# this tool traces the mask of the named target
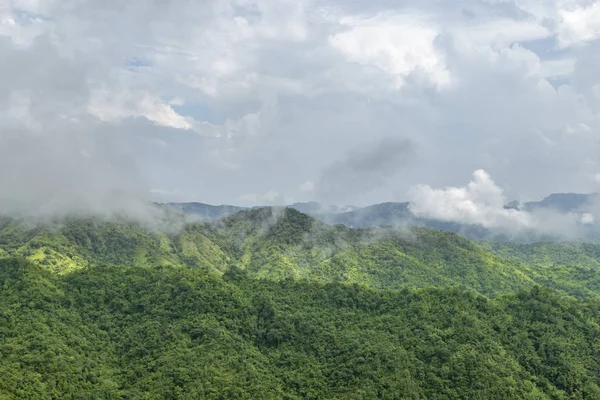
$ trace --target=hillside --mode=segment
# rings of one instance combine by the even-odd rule
[[[286,399],[509,399],[595,399],[600,397],[599,304],[562,299],[540,288],[491,300],[455,289],[432,289],[393,291],[374,291],[354,285],[278,282],[248,279],[242,271],[232,270],[221,278],[200,269],[169,267],[123,267],[95,266],[59,276],[23,260],[0,259],[0,398],[221,399],[237,398]]]
[[[487,250],[505,259],[532,265],[554,266],[561,265],[584,265],[596,269],[600,269],[600,244],[592,243],[558,243],[550,242],[528,243],[480,242],[478,244]]]
[[[50,224],[28,225],[23,221],[3,219],[0,228],[0,398],[223,399],[508,399],[600,399],[600,268],[597,245],[543,243],[526,245],[503,243],[474,243],[456,234],[419,227],[354,229],[341,225],[331,226],[290,208],[257,208],[238,212],[218,221],[168,225],[165,229],[124,221],[70,219]]]
[[[214,223],[190,223],[173,230],[161,231],[133,223],[100,221],[92,219],[68,220],[59,225],[30,227],[16,221],[5,221],[0,230],[0,257],[22,257],[55,273],[65,274],[94,265],[109,264],[120,266],[148,267],[161,266],[197,268],[219,276],[233,267],[243,270],[249,277],[276,281],[290,279],[324,283],[355,283],[374,289],[390,289],[440,287],[462,287],[490,297],[532,287],[536,284],[542,284],[560,292],[578,298],[600,298],[600,270],[582,257],[577,264],[552,269],[545,265],[490,248],[486,249],[455,234],[423,228],[404,228],[352,229],[342,225],[330,226],[293,209],[261,208],[241,211]]]
[[[112,223],[89,220],[72,220],[59,227],[25,229],[17,223],[8,224],[0,232],[0,246],[6,256],[20,256],[56,272],[65,273],[94,264],[103,263],[130,266],[184,266],[203,269],[220,275],[233,265],[246,271],[250,277],[275,280],[290,278],[324,282],[358,283],[373,288],[390,288],[442,286],[463,286],[488,295],[530,287],[535,283],[514,263],[507,263],[455,234],[416,228],[399,231],[389,229],[367,230],[355,230],[340,225],[331,227],[293,209],[262,208],[242,211],[214,224],[200,223],[188,224],[180,230],[170,234],[147,229],[138,224]]]
[[[391,288],[463,285],[486,295],[532,286],[533,282],[515,264],[507,263],[455,234],[420,228],[412,228],[404,230],[384,229],[351,229],[341,225],[331,227],[292,209],[285,209],[280,216],[273,215],[273,209],[258,209],[237,214],[224,220],[225,228],[217,231],[216,236],[235,233],[236,237],[228,237],[220,240],[237,244],[231,253],[235,265],[244,270],[252,277],[271,279],[295,278],[321,282],[335,282],[358,283],[374,288]]]
[[[488,251],[508,261],[530,265],[536,282],[552,288],[560,288],[579,298],[594,297],[600,292],[600,245],[593,243],[562,243],[546,242],[522,244],[518,243],[480,242],[481,246]]]
[[[200,267],[215,272],[222,272],[227,269],[227,256],[213,243],[195,230],[188,227],[179,228],[176,234],[163,232],[145,227],[137,223],[127,222],[110,222],[88,218],[90,219],[69,219],[58,224],[29,226],[16,220],[6,224],[0,231],[0,247],[3,251],[4,256],[16,256],[25,258],[57,273],[66,273],[95,264],[103,263],[132,266],[147,266],[151,265]]]

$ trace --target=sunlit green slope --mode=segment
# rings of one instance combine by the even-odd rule
[[[65,273],[93,264],[104,263],[133,266],[185,266],[201,268],[217,273],[226,271],[228,258],[221,249],[209,240],[193,227],[182,227],[173,233],[167,233],[145,227],[138,223],[122,222],[109,222],[92,219],[71,219],[58,224],[29,226],[19,221],[13,221],[0,229],[0,247],[3,251],[4,256],[20,256],[58,273]]]
[[[584,266],[600,270],[600,244],[592,243],[568,243],[552,242],[530,243],[485,242],[481,242],[480,245],[487,250],[505,259],[528,264],[545,266],[570,265]]]
[[[0,257],[16,256],[25,258],[49,270],[63,274],[97,264],[112,264],[120,266],[176,266],[202,269],[218,276],[233,267],[246,271],[248,277],[269,280],[298,279],[324,283],[332,282],[357,283],[374,289],[389,289],[435,287],[461,287],[489,296],[530,288],[538,283],[578,298],[600,297],[600,281],[591,245],[585,252],[578,251],[575,264],[551,268],[547,263],[528,263],[536,259],[527,255],[531,248],[499,244],[483,243],[484,248],[455,234],[423,228],[394,229],[390,228],[351,229],[341,225],[329,226],[293,209],[263,208],[243,211],[213,223],[191,223],[169,230],[150,229],[139,224],[109,222],[90,219],[69,220],[49,226],[28,226],[16,221],[5,222],[0,227]],[[576,251],[566,245],[553,248],[552,257],[567,259]]]

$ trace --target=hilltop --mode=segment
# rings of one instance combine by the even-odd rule
[[[575,266],[562,267],[562,272],[549,282],[548,277],[558,272],[544,264],[530,262],[525,258],[511,257],[509,253],[489,245],[482,246],[453,233],[418,227],[353,229],[340,224],[331,226],[291,208],[259,208],[239,211],[218,221],[188,223],[173,231],[161,231],[131,222],[110,222],[93,219],[70,219],[57,226],[27,226],[17,221],[5,221],[0,227],[0,257],[22,257],[58,274],[66,274],[95,265],[109,264],[120,266],[153,267],[158,266],[202,269],[218,277],[233,268],[244,271],[249,277],[276,281],[290,279],[324,283],[355,283],[374,289],[391,289],[437,287],[461,287],[488,296],[530,288],[540,283],[577,298],[598,297],[599,269],[587,268],[584,274],[571,274]],[[589,254],[577,266],[596,256]]]
[[[316,202],[295,203],[288,206],[329,224],[342,224],[352,228],[371,228],[381,226],[416,226],[457,233],[470,239],[476,240],[512,241],[525,242],[548,241],[560,241],[565,239],[557,232],[551,234],[547,233],[543,234],[534,230],[525,232],[521,232],[517,235],[484,227],[480,225],[445,221],[417,216],[412,213],[408,202],[388,202],[361,207],[348,206],[340,207],[324,205]],[[557,213],[558,215],[577,214],[583,215],[593,209],[600,198],[598,194],[557,193],[549,195],[540,201],[532,201],[521,203],[517,201],[511,201],[505,205],[505,209],[513,209],[528,212],[536,212]],[[167,207],[180,211],[192,218],[207,221],[214,221],[243,210],[262,208],[258,206],[248,208],[244,207],[225,205],[215,206],[202,203],[167,203]],[[600,238],[590,226],[580,226],[581,237],[589,241],[599,242]]]

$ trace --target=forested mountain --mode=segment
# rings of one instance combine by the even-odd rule
[[[0,398],[35,399],[69,398],[152,399],[238,398],[291,399],[600,399],[600,245],[553,243],[524,244],[472,242],[456,234],[421,227],[353,229],[343,225],[331,226],[291,208],[260,208],[240,211],[217,221],[188,223],[178,220],[164,227],[124,221],[77,218],[38,224],[6,218],[0,221]]]
[[[51,271],[62,274],[94,265],[107,264],[145,267],[150,266],[166,266],[199,268],[219,276],[233,266],[243,270],[252,278],[275,280],[291,279],[325,283],[334,282],[355,283],[375,289],[389,289],[439,287],[462,287],[487,296],[530,288],[539,283],[549,284],[546,279],[554,269],[545,264],[504,254],[498,246],[486,245],[494,254],[456,234],[417,227],[398,229],[392,228],[354,229],[341,225],[330,226],[290,208],[262,208],[242,211],[212,223],[189,223],[169,232],[145,227],[140,224],[109,222],[92,219],[72,219],[57,225],[30,227],[18,221],[6,221],[0,230],[0,257],[22,257]],[[593,254],[585,254],[581,249],[581,262],[570,267],[586,266],[585,274],[571,274],[571,268],[550,284],[554,289],[578,298],[594,298],[600,295],[595,289],[600,279],[600,272],[587,261]]]
[[[330,224],[343,224],[349,227],[358,228],[366,228],[387,225],[420,226],[455,232],[467,229],[462,224],[449,223],[415,217],[409,210],[409,203],[404,202],[400,203],[390,202],[378,204],[360,208],[351,206],[347,207],[326,206],[315,202],[293,203],[287,207],[312,216],[317,219]],[[168,203],[166,206],[182,212],[187,215],[205,221],[213,221],[244,210],[254,209],[263,207],[242,207],[227,205],[216,206],[202,203]],[[480,229],[477,233],[480,237],[484,230]]]
[[[408,202],[389,202],[362,207],[342,207],[328,206],[313,202],[295,203],[287,207],[300,211],[329,224],[341,224],[354,228],[370,228],[384,225],[403,226],[416,226],[458,233],[470,239],[477,240],[512,241],[533,241],[548,240],[557,241],[561,240],[560,236],[554,235],[541,236],[535,232],[524,232],[519,236],[507,236],[502,232],[487,229],[479,225],[473,225],[454,222],[449,222],[415,216],[411,211]],[[505,208],[519,209],[530,212],[546,210],[550,212],[563,213],[583,213],[587,211],[597,203],[599,198],[598,194],[555,193],[548,196],[540,201],[534,201],[522,203],[514,201],[507,204]],[[167,206],[183,212],[189,216],[206,221],[213,221],[249,208],[223,205],[216,206],[200,203],[169,203]],[[582,236],[595,241],[600,240],[595,233],[591,232],[582,227]]]
[[[236,268],[219,278],[200,269],[164,267],[134,267],[96,266],[59,276],[23,260],[7,259],[0,262],[0,394],[3,398],[220,399],[495,399],[596,399],[600,397],[600,322],[599,304],[571,301],[539,288],[491,299],[455,289],[430,289],[395,291],[375,291],[353,285],[254,280]]]
[[[248,207],[244,207],[229,205],[213,205],[195,202],[188,203],[166,203],[164,206],[180,211],[189,216],[205,221],[212,221],[220,219],[243,210],[262,208],[261,206]],[[342,206],[342,207],[326,205],[311,201],[312,202],[299,202],[286,206],[292,208],[300,212],[314,216],[322,216],[325,220],[337,214],[353,211],[359,209],[359,207],[349,206]]]
[[[487,242],[479,242],[478,244],[487,250],[507,260],[534,265],[539,265],[548,267],[553,266],[586,266],[593,269],[600,269],[600,244],[594,243],[561,243],[549,242],[527,243]]]

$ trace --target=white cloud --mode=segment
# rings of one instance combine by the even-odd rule
[[[181,189],[166,189],[154,188],[149,191],[154,195],[161,196],[166,196],[166,197],[170,196],[179,195],[183,194],[183,193]]]
[[[559,34],[559,43],[561,47],[566,47],[583,42],[588,42],[597,39],[600,35],[600,2],[594,1],[593,3],[586,6],[577,7],[572,9],[562,10],[560,13],[562,19],[560,23]]]
[[[134,117],[144,117],[160,126],[170,127],[178,129],[191,130],[196,124],[193,118],[185,117],[175,112],[170,104],[162,101],[148,93],[137,93],[125,92],[117,93],[106,89],[102,90],[96,90],[89,104],[89,112],[101,120],[108,122],[117,122],[125,118]]]
[[[412,188],[409,192],[410,210],[417,216],[441,220],[481,225],[487,228],[512,227],[517,228],[530,228],[533,223],[531,216],[525,212],[513,209],[505,209],[506,199],[501,188],[496,185],[487,172],[480,169],[473,172],[473,180],[467,185],[463,187],[451,187],[440,189],[436,189],[426,185],[418,185]]]
[[[531,211],[523,209],[505,208],[507,201],[502,188],[495,183],[487,172],[480,169],[473,172],[473,180],[465,186],[441,188],[437,189],[427,185],[417,185],[409,190],[410,210],[416,216],[463,224],[478,225],[489,229],[493,232],[507,233],[513,235],[550,235],[566,240],[585,237],[586,232],[582,230],[582,225],[593,226],[595,222],[595,214],[594,205],[589,205],[591,211],[582,213],[574,212],[563,213],[549,209],[540,208]]]
[[[451,78],[444,65],[443,54],[436,49],[434,42],[438,34],[436,28],[422,16],[415,14],[397,14],[387,15],[383,14],[370,17],[342,17],[339,22],[343,30],[329,37],[329,42],[331,46],[339,51],[350,61],[365,65],[371,65],[380,69],[391,76],[396,88],[402,87],[407,76],[416,72],[423,72],[430,82],[438,86],[443,86],[449,84]]]
[[[595,218],[593,214],[589,213],[584,213],[581,217],[581,223],[585,225],[593,225],[595,221]]]
[[[243,193],[267,193],[273,186],[282,196],[307,196],[297,184],[309,179],[316,184],[314,195],[319,196],[321,177],[354,150],[389,138],[410,140],[419,149],[411,164],[381,176],[369,174],[367,183],[344,173],[334,184],[336,202],[364,204],[405,197],[406,188],[423,181],[434,187],[456,185],[464,175],[482,166],[507,185],[506,197],[538,197],[552,191],[593,191],[597,185],[590,177],[599,170],[600,101],[594,97],[594,85],[600,85],[600,73],[593,55],[598,43],[598,2],[571,0],[464,1],[459,4],[438,2],[338,1],[217,0],[213,2],[82,0],[41,1],[19,0],[0,4],[0,145],[15,132],[58,148],[85,132],[90,142],[85,146],[87,153],[110,160],[122,151],[134,166],[131,175],[143,175],[153,187],[180,187],[186,195],[201,193],[204,201],[228,203]],[[93,151],[105,136],[110,136],[112,150]]]

